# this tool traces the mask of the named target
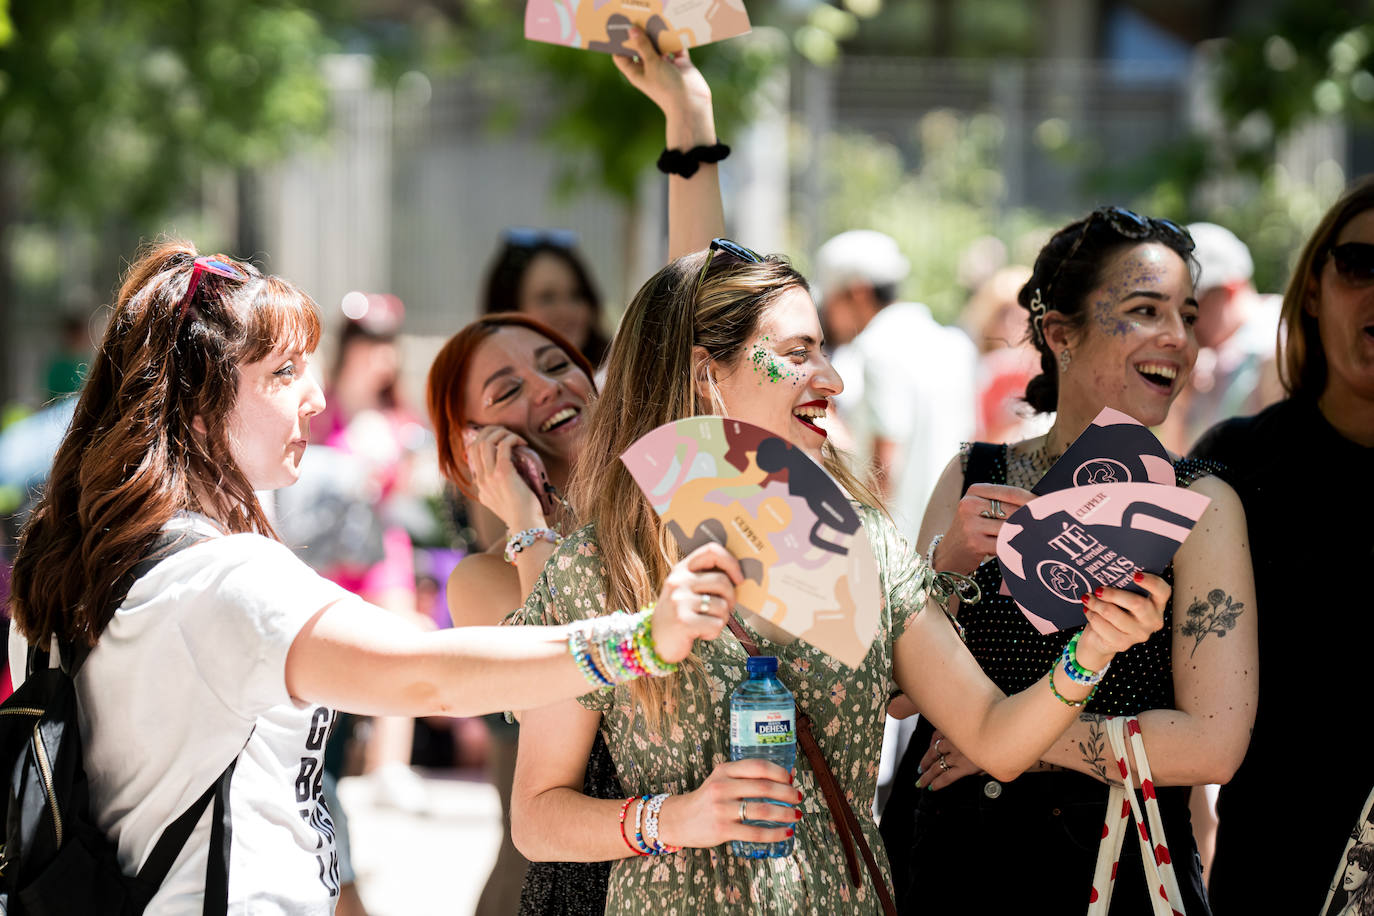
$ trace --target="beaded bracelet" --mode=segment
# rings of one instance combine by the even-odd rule
[[[644,840],[642,824],[642,819],[645,803],[651,800],[651,796],[646,794],[640,797],[636,806],[635,827],[635,832],[634,843],[641,850],[643,855],[654,855],[654,850]]]
[[[678,666],[664,661],[657,653],[652,636],[652,605],[636,614],[621,612],[579,621],[571,627],[568,638],[570,651],[584,676],[595,688],[609,687],[647,676],[661,677],[675,672]]]
[[[515,565],[517,555],[541,539],[558,546],[563,539],[557,532],[545,527],[538,527],[523,530],[513,534],[508,538],[504,553],[505,562]]]
[[[645,837],[648,844],[654,849],[655,855],[671,854],[680,851],[681,847],[664,844],[659,841],[659,814],[664,803],[670,796],[665,793],[653,796],[648,806],[645,829]]]
[[[568,640],[569,651],[585,678],[594,685],[598,687],[610,687],[614,684],[597,665],[591,654],[586,631],[578,628],[572,628],[569,633]]]
[[[1092,686],[1087,696],[1078,701],[1071,700],[1063,696],[1057,689],[1054,682],[1054,678],[1055,670],[1060,666],[1057,664],[1050,669],[1049,678],[1049,687],[1055,698],[1065,705],[1074,708],[1082,708],[1092,699],[1097,689],[1096,685]]]
[[[925,558],[927,567],[934,569],[933,559],[938,546],[943,539],[944,533],[934,535],[928,547]]]
[[[641,662],[652,677],[662,677],[675,673],[680,666],[676,663],[669,663],[662,659],[657,652],[652,635],[652,611],[655,605],[651,604],[643,609],[644,613],[634,633],[634,644],[638,651]]]
[[[623,840],[629,849],[637,855],[647,855],[648,853],[640,852],[631,842],[626,832],[625,826],[625,822],[629,807],[636,799],[634,796],[626,799],[619,812],[620,832]]]
[[[1094,687],[1101,682],[1110,666],[1110,660],[1099,670],[1095,672],[1085,668],[1078,662],[1076,651],[1078,643],[1083,631],[1080,630],[1074,634],[1065,646],[1061,655],[1061,661],[1065,668],[1066,673],[1073,682],[1086,686]]]

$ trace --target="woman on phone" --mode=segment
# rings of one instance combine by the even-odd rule
[[[971,882],[978,882],[980,906],[1015,911],[1033,894],[1039,907],[1075,911],[1090,897],[1109,788],[1121,779],[1103,728],[1108,716],[1138,715],[1173,865],[1188,913],[1208,912],[1187,809],[1189,786],[1229,780],[1244,754],[1256,708],[1256,610],[1243,511],[1234,492],[1203,463],[1180,460],[1174,464],[1178,482],[1212,499],[1166,573],[1180,602],[1165,605],[1164,629],[1120,655],[1085,709],[1026,774],[1013,781],[986,775],[947,726],[954,724],[945,714],[917,703],[924,720],[912,738],[883,815],[883,831],[897,876],[899,908],[910,913],[943,911],[966,899]],[[1112,407],[1149,426],[1160,424],[1188,377],[1197,353],[1190,237],[1172,222],[1145,218],[1122,208],[1103,208],[1061,229],[1042,250],[1020,296],[1040,358],[1040,373],[1027,384],[1026,400],[1038,413],[1056,412],[1048,434],[1008,445],[975,444],[948,464],[926,510],[921,533],[936,569],[974,576],[982,600],[959,607],[958,618],[976,662],[1003,691],[1022,690],[1073,635],[1066,630],[1042,636],[1002,590],[995,542],[1005,518],[1032,498],[1030,490],[1104,407]],[[1151,912],[1138,842],[1126,838],[1111,903],[1113,913]],[[998,855],[996,882],[986,882],[988,856],[1018,837],[1035,837],[1035,854]]]
[[[578,653],[587,640],[630,639],[623,621],[604,639],[584,630],[483,628],[424,633],[315,574],[278,541],[255,493],[295,483],[312,419],[326,406],[310,362],[321,331],[314,301],[289,282],[222,255],[201,256],[187,243],[169,241],[148,248],[130,267],[42,498],[26,524],[13,571],[11,672],[26,672],[29,643],[81,662],[75,674],[93,819],[115,843],[125,873],[135,873],[164,829],[228,772],[223,847],[211,857],[213,806],[209,806],[146,911],[153,916],[202,913],[210,862],[228,863],[226,901],[230,912],[330,913],[339,892],[329,811],[320,799],[323,741],[339,709],[372,715],[469,715],[574,697],[592,687]],[[690,591],[732,595],[739,567],[726,553],[701,551],[679,565],[651,619],[633,623],[666,663],[686,657],[695,639],[715,637],[725,614]]]
[[[1047,662],[1039,684],[1007,698],[982,675],[941,612],[926,608],[932,576],[827,443],[821,418],[843,384],[824,355],[819,318],[803,278],[784,261],[717,239],[707,251],[676,259],[647,282],[631,302],[612,347],[604,386],[585,434],[572,485],[573,506],[586,524],[556,547],[516,622],[574,620],[605,607],[633,609],[654,601],[649,585],[674,563],[675,547],[619,457],[638,438],[665,423],[712,412],[762,426],[821,464],[864,505],[858,512],[877,558],[883,606],[877,637],[860,665],[852,669],[769,626],[743,624],[762,654],[779,656],[779,676],[814,723],[815,736],[880,870],[885,860],[868,807],[873,796],[888,692],[898,684],[945,717],[988,767],[1008,778],[1032,763],[1073,718],[1088,690]],[[700,648],[662,690],[624,688],[524,713],[512,811],[516,843],[530,859],[613,861],[606,911],[613,914],[663,912],[878,913],[890,881],[865,875],[851,884],[842,843],[807,760],[799,758],[794,774],[759,759],[728,763],[729,697],[744,676],[745,651],[738,638]],[[1097,672],[1118,652],[1158,629],[1169,589],[1161,578],[1141,575],[1146,595],[1110,590],[1088,602],[1094,613],[1076,649],[1082,667]],[[591,799],[582,790],[583,770],[598,731],[609,746],[626,796],[642,796],[656,814],[641,844],[638,819],[626,799]],[[731,840],[778,842],[796,834],[790,858],[739,859],[721,845]],[[745,822],[778,818],[778,803],[796,827],[760,827]]]

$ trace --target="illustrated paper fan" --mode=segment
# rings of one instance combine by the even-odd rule
[[[554,0],[528,0],[525,13],[525,38],[532,40],[609,53],[630,55],[634,52],[624,43],[632,26],[638,27],[648,35],[660,53],[674,53],[750,32],[751,25],[742,0]]]
[[[736,591],[737,607],[802,639],[849,666],[857,668],[867,654],[878,631],[881,598],[875,558],[857,510],[839,485],[811,458],[784,439],[751,424],[716,416],[686,418],[660,427],[639,439],[620,457],[684,553],[711,541],[723,544],[739,561],[746,581]]]
[[[1144,592],[1131,578],[1137,569],[1157,574],[1165,569],[1210,502],[1210,498],[1183,488],[1149,483],[1110,483],[1099,486],[1076,487],[1039,497],[1017,510],[1002,526],[996,545],[1006,590],[1041,634],[1085,624],[1081,597],[1101,585]]]
[[[1088,486],[1113,483],[1151,483],[1173,486],[1176,481],[1173,465],[1167,451],[1150,430],[1130,416],[1112,408],[1104,408],[1032,489],[1037,496],[1077,486]]]

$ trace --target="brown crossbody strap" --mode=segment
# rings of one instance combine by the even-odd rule
[[[888,916],[897,916],[897,911],[887,887],[887,883],[865,838],[859,821],[838,783],[815,738],[810,719],[798,706],[796,717],[796,733],[798,744],[807,758],[823,793],[842,845],[848,867],[850,883],[854,887],[860,887],[861,877],[854,849],[857,845],[871,878],[884,913]],[[757,646],[733,614],[729,617],[728,626],[749,656],[759,656]]]

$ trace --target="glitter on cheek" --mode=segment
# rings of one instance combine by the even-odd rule
[[[793,386],[797,384],[795,380],[796,374],[788,370],[785,365],[763,347],[760,343],[756,343],[751,351],[750,360],[753,365],[753,371],[771,383],[778,383],[786,379],[794,379]],[[767,341],[769,337],[764,337],[761,341]],[[763,384],[761,379],[759,386]]]

